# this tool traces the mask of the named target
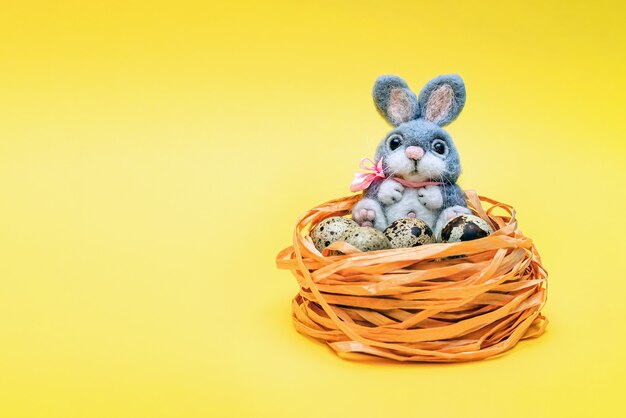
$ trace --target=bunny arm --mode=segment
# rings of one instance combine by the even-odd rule
[[[455,183],[451,184],[445,184],[441,186],[441,190],[443,197],[443,203],[442,208],[447,208],[453,206],[458,206],[467,207],[467,203],[463,192],[459,185]]]

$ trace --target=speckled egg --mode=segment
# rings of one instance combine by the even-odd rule
[[[338,241],[345,240],[346,235],[360,228],[357,223],[350,219],[342,217],[332,217],[326,219],[320,223],[311,231],[310,236],[315,246],[320,252],[332,243]]]
[[[486,221],[479,217],[474,215],[461,215],[449,221],[443,228],[441,232],[441,238],[442,242],[456,242],[473,240],[485,237],[493,233],[493,229]]]
[[[416,218],[404,218],[394,221],[389,227],[385,229],[384,234],[388,239],[392,248],[404,248],[413,247],[436,242],[433,232],[427,223],[420,219]]]
[[[362,251],[368,251],[381,250],[390,248],[390,244],[388,240],[382,232],[372,227],[359,227],[355,230],[353,230],[345,237],[345,241]]]

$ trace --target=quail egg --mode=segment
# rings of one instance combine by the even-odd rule
[[[388,239],[392,248],[402,248],[413,247],[431,243],[436,241],[432,230],[427,223],[420,219],[416,218],[403,218],[397,220],[384,230],[384,234]]]
[[[372,227],[358,227],[358,228],[349,232],[345,237],[345,241],[362,251],[368,251],[381,250],[390,248],[390,244],[384,233],[379,230]]]
[[[443,228],[441,232],[441,242],[456,242],[473,240],[485,237],[493,233],[492,227],[484,220],[478,216],[465,214],[456,217],[450,220]]]
[[[311,231],[310,236],[316,249],[321,252],[325,248],[334,242],[345,240],[346,235],[355,230],[360,228],[357,223],[350,219],[342,217],[330,217],[321,222]]]

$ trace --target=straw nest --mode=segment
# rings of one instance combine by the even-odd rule
[[[467,242],[431,244],[418,247],[362,252],[344,242],[333,243],[321,254],[314,246],[307,233],[327,217],[347,215],[361,196],[356,195],[327,202],[310,210],[299,219],[295,227],[293,245],[280,252],[276,260],[279,268],[290,270],[299,282],[300,290],[291,303],[294,326],[299,332],[325,342],[343,358],[366,359],[375,356],[400,361],[441,362],[471,361],[494,356],[513,348],[519,340],[536,337],[542,334],[548,321],[540,312],[546,300],[547,274],[533,243],[518,230],[514,208],[466,190],[468,203],[473,212],[491,224],[495,232],[487,237]]]

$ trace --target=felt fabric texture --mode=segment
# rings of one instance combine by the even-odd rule
[[[373,92],[374,101],[378,112],[393,126],[398,126],[400,124],[419,117],[418,99],[405,81],[401,77],[390,75],[378,77],[374,85]]]
[[[432,92],[427,101],[424,116],[426,120],[436,123],[441,120],[445,119],[452,109],[453,108],[455,99],[453,89],[448,85],[445,85],[438,87]]]
[[[424,118],[441,126],[445,126],[454,120],[461,112],[464,106],[466,99],[466,92],[464,83],[461,77],[455,74],[442,75],[435,78],[427,83],[420,92],[418,102],[420,113]]]
[[[401,77],[390,75],[381,76],[374,82],[373,97],[377,111],[395,128],[378,144],[374,161],[378,161],[382,158],[385,177],[374,180],[364,192],[363,199],[354,206],[353,216],[358,223],[372,224],[379,229],[383,229],[396,220],[415,214],[435,230],[440,230],[446,217],[441,214],[460,213],[467,206],[462,192],[456,183],[461,172],[460,158],[452,138],[442,127],[456,118],[463,109],[466,95],[463,80],[457,75],[440,75],[427,83],[417,97]],[[443,185],[413,189],[404,187],[393,178],[416,182],[439,182]],[[424,152],[411,152],[419,148]]]

